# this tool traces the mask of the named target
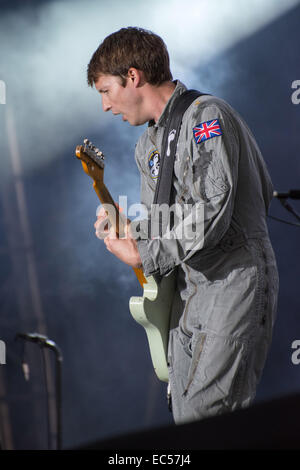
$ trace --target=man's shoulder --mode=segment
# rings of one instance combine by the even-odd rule
[[[186,114],[188,118],[200,116],[204,113],[211,113],[209,112],[215,113],[226,114],[230,116],[236,115],[237,113],[232,106],[223,99],[214,95],[208,94],[203,94],[202,96],[196,97],[189,107]]]
[[[200,96],[193,101],[185,113],[182,122],[185,134],[188,134],[193,131],[196,126],[209,125],[213,125],[214,121],[217,121],[223,128],[235,133],[236,135],[236,130],[243,122],[239,114],[230,104],[220,97],[213,95],[207,94]]]

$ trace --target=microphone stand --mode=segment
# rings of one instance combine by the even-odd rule
[[[48,348],[53,351],[54,351],[56,359],[56,426],[57,430],[56,435],[56,449],[61,451],[62,447],[62,391],[61,393],[62,385],[62,363],[63,357],[60,349],[55,342],[49,339],[45,336],[37,333],[18,333],[15,339],[22,339],[25,341],[34,342],[38,344],[41,348]],[[23,362],[23,369],[26,379],[29,380],[29,372],[28,365]],[[48,413],[49,411],[49,405],[48,407]],[[44,359],[45,361],[45,354]],[[47,389],[48,392],[48,386]]]
[[[295,216],[298,221],[300,221],[300,216],[291,205],[287,202],[286,198],[278,198],[280,202],[283,206],[284,207]]]
[[[294,215],[295,218],[299,221],[300,221],[300,216],[296,211],[287,201],[287,199],[300,199],[300,190],[298,189],[292,189],[287,192],[283,192],[273,191],[273,197],[278,199],[284,208]],[[291,225],[300,226],[299,224],[292,223],[275,217],[269,216],[269,217],[278,221],[286,223]]]

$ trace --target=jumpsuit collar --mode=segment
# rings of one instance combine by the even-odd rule
[[[155,127],[165,127],[166,123],[168,119],[174,104],[174,102],[179,95],[180,95],[187,89],[185,85],[178,80],[175,80],[173,83],[177,84],[173,92],[173,93],[167,103],[157,123],[154,122],[154,120],[149,121],[148,126],[150,127],[154,126]]]

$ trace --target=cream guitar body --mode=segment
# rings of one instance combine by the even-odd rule
[[[168,382],[168,375],[167,358],[170,316],[175,289],[175,274],[173,273],[166,277],[164,277],[158,282],[153,276],[145,277],[142,269],[133,268],[139,282],[143,288],[143,296],[130,298],[129,306],[130,312],[133,317],[145,330],[147,337],[152,361],[155,372],[158,378],[163,381]],[[84,171],[94,180],[93,187],[101,203],[105,204],[105,208],[108,218],[115,229],[117,234],[123,233],[124,229],[124,221],[110,194],[103,181],[104,171],[104,157],[102,152],[85,139],[84,144],[76,147],[76,157],[81,160]]]
[[[151,276],[146,278],[147,282],[143,287],[144,289],[142,297],[131,297],[129,303],[130,311],[133,317],[139,324],[143,326],[146,332],[148,340],[152,362],[156,375],[160,380],[168,382],[168,375],[167,358],[169,330],[170,316],[175,288],[175,274],[171,273],[168,277],[163,277],[159,283]]]

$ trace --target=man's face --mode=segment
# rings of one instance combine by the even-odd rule
[[[106,74],[108,75],[101,75],[95,83],[96,89],[100,92],[102,99],[102,107],[105,112],[110,111],[115,115],[121,114],[124,121],[128,121],[130,124],[135,126],[143,124],[147,121],[147,118],[143,117],[142,108],[142,99],[137,88],[134,84],[134,80],[129,77],[126,81],[126,87],[122,86],[121,77]]]

